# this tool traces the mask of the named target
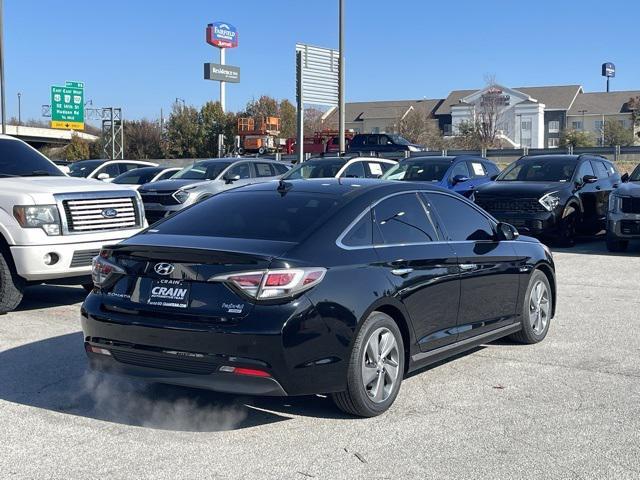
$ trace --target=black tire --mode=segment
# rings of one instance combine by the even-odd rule
[[[575,245],[575,238],[578,225],[580,212],[572,205],[568,205],[564,209],[560,223],[558,242],[559,246],[564,247],[571,247]]]
[[[25,285],[25,281],[17,275],[12,262],[5,252],[0,252],[0,315],[14,310],[19,305],[22,300]]]
[[[245,153],[245,149],[241,147],[239,148],[238,148],[237,152],[239,155],[243,155]]]
[[[384,413],[394,402],[399,391],[404,374],[405,358],[404,347],[401,332],[393,319],[384,313],[373,311],[363,324],[355,340],[350,356],[347,374],[347,390],[343,392],[333,393],[332,398],[337,407],[341,410],[351,415],[363,417],[372,417]],[[398,353],[397,362],[398,373],[395,381],[387,398],[379,403],[374,402],[370,397],[363,383],[362,364],[367,344],[374,333],[382,328],[388,330],[396,341]]]
[[[531,275],[528,287],[525,295],[521,313],[522,317],[521,322],[522,326],[521,330],[511,335],[512,339],[518,342],[526,344],[533,344],[541,342],[547,335],[551,321],[551,312],[553,312],[553,296],[549,281],[546,275],[541,270],[535,270]],[[541,282],[545,285],[548,298],[548,316],[545,327],[541,331],[536,332],[533,327],[530,320],[530,306],[533,289],[539,282]]]
[[[607,236],[606,241],[606,245],[609,252],[624,252],[628,249],[629,241],[627,240],[621,240],[611,236]]]
[[[91,293],[92,292],[94,288],[94,284],[92,283],[85,283],[87,284],[82,284],[82,286],[87,293]]]

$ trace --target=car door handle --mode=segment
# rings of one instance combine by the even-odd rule
[[[394,275],[399,276],[403,276],[413,272],[413,268],[395,268],[397,269],[392,269],[391,272]]]
[[[459,267],[461,271],[471,271],[476,269],[478,265],[474,264],[459,264]]]

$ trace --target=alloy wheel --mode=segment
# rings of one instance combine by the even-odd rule
[[[392,332],[384,326],[377,329],[372,333],[367,342],[363,353],[361,366],[362,374],[362,383],[369,398],[376,403],[381,403],[388,399],[392,393],[399,377],[400,353],[398,348],[398,344]]]
[[[548,289],[546,285],[543,281],[539,280],[534,284],[530,294],[529,307],[529,316],[531,328],[536,335],[542,334],[545,330],[549,321],[550,307],[550,302]]]

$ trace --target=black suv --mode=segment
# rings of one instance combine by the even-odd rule
[[[392,134],[356,134],[349,144],[348,151],[352,153],[368,153],[373,152],[380,153],[404,151],[417,152],[425,150],[423,146],[411,143],[400,135]]]
[[[609,193],[620,184],[621,177],[614,165],[604,157],[593,155],[541,155],[522,157],[508,167],[491,183],[480,186],[475,193],[475,202],[500,220],[507,222],[530,234],[543,237],[554,236],[564,246],[572,245],[577,231],[588,234],[597,233],[605,227]]]

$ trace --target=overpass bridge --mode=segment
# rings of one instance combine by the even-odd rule
[[[96,135],[80,132],[74,132],[70,130],[55,129],[39,127],[21,126],[6,124],[6,134],[20,139],[35,147],[40,147],[46,144],[65,145],[69,143],[73,133],[80,138],[89,141],[94,141],[98,139]]]

